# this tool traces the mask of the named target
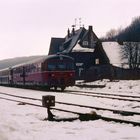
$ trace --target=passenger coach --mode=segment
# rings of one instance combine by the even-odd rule
[[[65,55],[58,54],[56,55],[51,55],[43,57],[40,58],[30,62],[14,66],[10,68],[5,69],[0,71],[0,84],[5,85],[19,86],[38,87],[45,87],[49,89],[53,87],[56,91],[58,89],[56,88],[61,88],[61,90],[63,90],[67,87],[69,86],[73,86],[75,83],[75,70],[74,59],[70,57]]]

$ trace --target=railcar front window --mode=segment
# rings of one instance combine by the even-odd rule
[[[59,60],[58,62],[54,62],[48,63],[47,67],[49,71],[59,71],[70,70],[74,70],[74,64],[72,62],[68,62],[62,61],[60,62]]]
[[[50,70],[51,71],[56,70],[56,65],[50,64],[48,64],[48,70]]]
[[[59,64],[57,65],[58,69],[59,70],[66,70],[66,65],[64,64]]]

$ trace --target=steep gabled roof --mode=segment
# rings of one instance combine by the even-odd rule
[[[67,48],[62,52],[66,53],[70,52],[81,38],[82,37],[84,32],[86,32],[86,29],[83,27],[78,30],[76,31],[75,32],[72,36],[71,34],[71,37],[70,37],[65,41],[63,45],[67,44],[67,42],[69,42],[68,47],[69,48]],[[66,38],[67,38],[67,37],[66,36]]]
[[[91,28],[91,29],[85,31],[83,36],[82,37],[80,41],[81,42],[88,36],[89,30],[91,30],[91,33],[95,41],[98,41],[99,40],[95,33],[92,31],[92,28],[90,25],[89,28]]]
[[[55,37],[51,38],[50,48],[49,51],[49,56],[51,54],[55,54],[59,52],[60,52],[60,47],[65,40],[65,38],[53,38]]]
[[[116,42],[103,42],[102,44],[103,48],[105,51],[105,52],[107,55],[110,61],[110,65],[111,63],[113,66],[122,67],[123,65],[123,68],[128,68],[128,58],[123,59],[122,49],[124,48],[124,45],[121,45]]]
[[[73,51],[77,50],[77,48],[80,48],[79,52],[81,49],[82,51],[82,52],[87,50],[88,53],[90,49],[90,52],[93,52],[94,50],[94,45],[96,45],[96,44],[99,40],[95,33],[93,32],[92,27],[93,26],[89,26],[89,29],[88,30],[83,27],[79,27],[81,28],[77,30],[74,29],[76,28],[73,28],[71,34],[68,28],[68,33],[66,37],[64,38],[52,38],[51,40],[49,54],[55,54],[59,52],[64,53],[69,53]],[[86,46],[83,46],[82,43],[84,41],[88,41],[90,45]],[[76,46],[79,45],[78,47]]]

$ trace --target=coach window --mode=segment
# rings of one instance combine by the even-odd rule
[[[28,74],[30,71],[29,65],[25,67],[25,70]]]
[[[30,67],[30,72],[33,73],[35,68],[34,69],[34,64],[31,64]]]
[[[30,71],[30,66],[28,64],[27,69],[28,74]]]
[[[33,70],[33,64],[31,64],[30,67],[30,71],[32,74]]]
[[[29,73],[30,71],[29,64],[26,68],[26,72]]]
[[[32,65],[29,66],[30,70],[30,73],[32,73]]]
[[[37,69],[37,72],[40,72],[41,70],[41,63],[40,63],[36,65]]]

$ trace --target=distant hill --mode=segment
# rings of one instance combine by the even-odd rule
[[[119,28],[118,30],[112,29],[109,31],[107,33],[105,37],[101,38],[102,41],[115,41],[117,40],[119,42],[140,42],[140,16],[135,18],[134,18],[129,26],[128,26],[123,29]]]
[[[40,54],[39,56],[35,56],[23,57],[19,57],[8,59],[0,60],[0,69],[3,69],[14,66],[15,65],[16,65],[30,61],[38,58],[41,57]]]
[[[140,16],[134,19],[133,20],[130,25],[120,32],[116,37],[117,40],[124,41],[139,42],[140,42]]]

